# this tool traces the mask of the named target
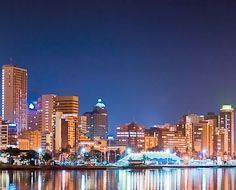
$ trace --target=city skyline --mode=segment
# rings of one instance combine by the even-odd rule
[[[221,106],[224,105],[234,105],[232,104],[224,104],[220,105],[219,104],[218,110],[211,110],[205,113],[201,112],[194,112],[196,111],[182,113],[178,113],[178,115],[179,117],[175,120],[161,122],[157,123],[154,122],[149,125],[148,126],[142,123],[141,123],[137,120],[136,119],[134,115],[131,119],[130,119],[122,123],[122,122],[117,123],[116,125],[112,125],[108,124],[108,135],[115,135],[116,131],[116,127],[122,124],[128,124],[131,122],[137,122],[143,125],[147,128],[149,128],[160,124],[161,125],[171,123],[169,124],[174,124],[178,123],[178,122],[182,116],[189,114],[205,115],[209,113],[214,113],[218,114],[220,111]],[[55,94],[45,93],[34,99],[33,98],[28,96],[27,99],[27,109],[30,110],[30,104],[32,104],[38,102],[42,95],[51,96],[56,96]],[[12,66],[14,68],[16,68],[22,70],[26,70],[27,72],[27,68],[22,68],[17,65],[13,63],[11,63],[7,65],[2,65],[8,67],[8,66]],[[87,111],[83,112],[80,111],[80,109],[78,109],[78,113],[81,115],[85,114],[89,112],[89,109]],[[70,96],[72,95],[66,94],[60,94],[60,93],[57,95],[62,96]],[[99,102],[100,101],[104,101],[100,98],[97,98],[98,104]],[[90,109],[96,107],[96,103],[94,103],[92,107]],[[75,94],[71,96],[78,96],[80,100],[80,96]],[[81,107],[81,103],[79,99],[79,103]],[[108,112],[110,115],[109,111],[109,107],[108,110]],[[31,90],[29,89],[28,89],[29,91]],[[28,80],[27,83],[29,80],[28,78]],[[94,102],[96,102],[95,100]],[[27,74],[28,76],[28,73]],[[110,121],[109,122],[110,124]]]
[[[91,5],[85,2],[68,3],[64,12],[64,4],[51,2],[30,4],[23,2],[19,3],[3,3],[0,9],[2,28],[0,32],[0,38],[2,42],[0,46],[0,61],[2,65],[8,63],[8,58],[13,56],[13,62],[19,66],[28,69],[29,76],[28,95],[29,101],[36,100],[40,95],[53,93],[63,95],[77,95],[81,98],[80,113],[83,113],[91,109],[98,98],[102,98],[109,111],[109,124],[114,130],[117,125],[134,120],[148,127],[156,123],[176,122],[184,113],[205,113],[218,110],[222,104],[231,104],[235,107],[236,98],[234,86],[235,76],[235,37],[234,32],[236,28],[233,21],[235,17],[235,3],[185,2],[179,5],[153,2],[132,4],[132,2],[101,3],[95,2]]]
[[[9,146],[18,147],[22,150],[29,150],[31,149],[49,151],[55,156],[62,157],[64,152],[73,152],[77,154],[88,146],[93,151],[95,146],[100,151],[105,152],[109,149],[111,141],[122,148],[126,147],[128,153],[130,150],[138,152],[145,150],[171,150],[179,154],[191,153],[193,157],[200,157],[207,153],[210,156],[227,154],[231,156],[235,156],[235,113],[232,105],[223,105],[217,114],[211,112],[199,115],[193,113],[185,114],[174,124],[167,123],[159,125],[155,125],[150,128],[138,124],[133,121],[116,127],[116,138],[109,136],[109,113],[101,98],[99,98],[92,111],[85,112],[83,115],[79,114],[80,107],[79,96],[69,95],[64,96],[53,94],[43,94],[33,103],[27,103],[27,97],[28,91],[27,87],[28,75],[27,69],[20,68],[15,65],[2,65],[2,107],[3,113],[0,119],[0,130],[1,134],[0,143],[1,147],[5,148]],[[114,145],[113,150],[117,151],[118,147]],[[110,151],[107,158],[110,158]]]
[[[96,189],[151,189],[236,189],[236,113],[236,90],[235,86],[236,76],[236,0],[148,0],[85,0],[67,1],[49,0],[32,1],[24,0],[12,0],[0,2],[0,61],[1,69],[0,154],[0,189]]]

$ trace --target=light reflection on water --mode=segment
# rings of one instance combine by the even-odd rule
[[[177,169],[143,170],[97,170],[75,171],[0,171],[0,189],[35,190],[50,190],[55,189],[60,190],[76,190],[80,189],[82,190],[89,189],[94,190],[96,189],[101,190],[105,189],[118,190],[134,189],[141,190],[154,190],[158,189],[171,190],[175,189],[178,190],[189,190],[194,189],[209,190],[207,189],[216,190],[226,189],[236,190],[236,168],[221,168],[217,169],[207,168],[204,169]]]

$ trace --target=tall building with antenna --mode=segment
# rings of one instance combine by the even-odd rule
[[[108,129],[108,113],[105,105],[100,98],[94,107],[94,108],[92,112],[87,112],[83,114],[87,117],[87,124],[89,127],[89,138],[94,139],[94,137],[100,137],[103,139],[107,139]]]
[[[27,70],[16,66],[11,64],[7,64],[9,65],[3,65],[2,68],[2,114],[3,120],[7,120],[11,122],[13,122],[17,124],[18,134],[22,131],[27,129]]]

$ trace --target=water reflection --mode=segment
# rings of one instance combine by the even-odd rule
[[[0,189],[10,189],[25,190],[29,189],[36,190],[50,190],[54,189],[61,190],[76,190],[80,189],[82,190],[89,189],[93,190],[96,189],[103,190],[101,189],[124,190],[129,189],[146,190],[150,189],[151,190],[161,189],[170,190],[177,189],[175,190],[208,189],[220,189],[236,189],[235,181],[236,179],[236,169],[232,168],[224,169],[209,169],[173,169],[151,170],[98,170],[76,171],[4,171],[0,171]]]

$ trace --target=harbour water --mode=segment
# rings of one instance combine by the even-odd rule
[[[202,168],[184,169],[174,168],[176,169],[166,168],[167,169],[143,170],[111,170],[113,169],[105,170],[63,170],[59,171],[54,170],[42,171],[0,171],[0,189],[5,190],[54,190],[86,190],[84,189],[93,190],[124,190],[128,189],[147,190],[154,190],[158,189],[169,190],[190,190],[194,189],[209,190],[236,190],[236,168]]]

